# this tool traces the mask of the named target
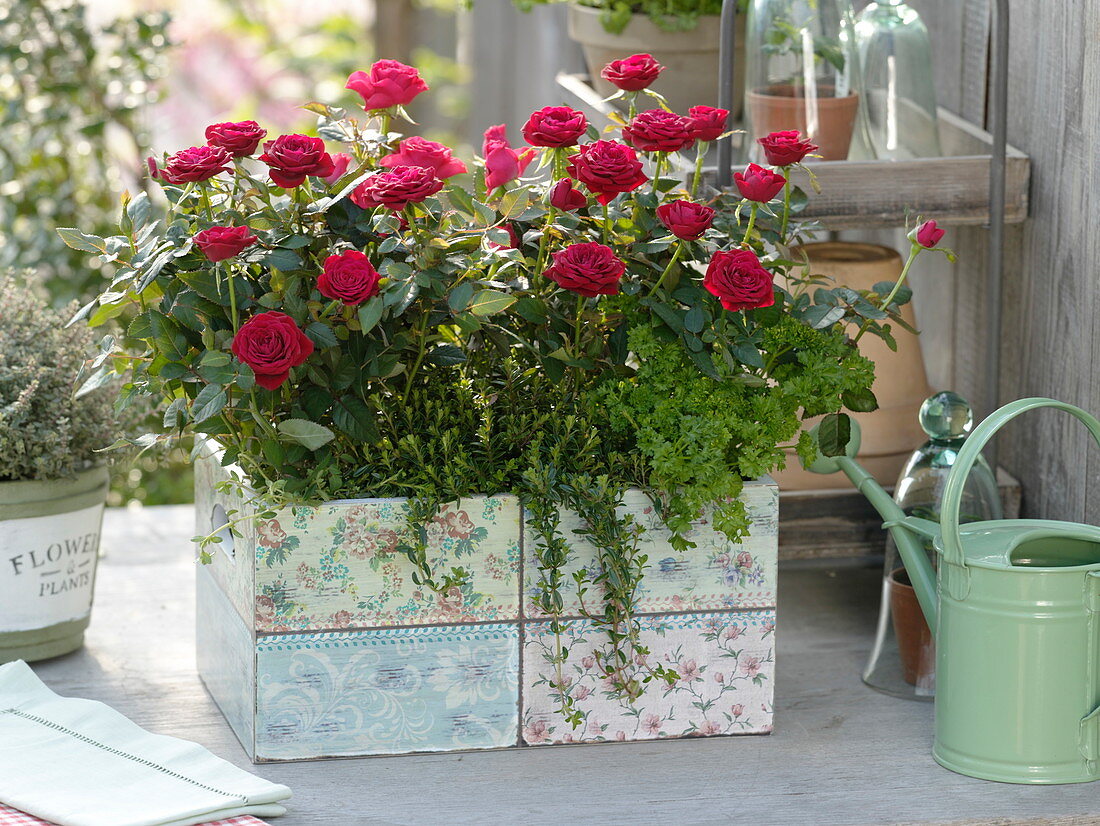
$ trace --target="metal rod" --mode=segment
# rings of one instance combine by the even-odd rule
[[[719,84],[718,107],[728,110],[732,113],[727,118],[726,131],[730,130],[733,107],[735,82],[735,57],[736,37],[735,24],[738,0],[723,0],[720,23]],[[721,190],[732,185],[732,135],[727,135],[718,139],[717,154],[716,187]]]
[[[986,344],[987,370],[986,394],[987,415],[998,408],[1000,399],[1000,376],[1003,317],[1003,271],[1005,232],[1005,195],[1006,183],[1009,64],[1009,0],[996,0],[994,8],[992,41],[993,46],[990,118],[992,137],[992,152],[990,170],[990,215],[986,294],[989,298]],[[995,441],[987,450],[987,458],[993,468],[997,468],[997,449]]]

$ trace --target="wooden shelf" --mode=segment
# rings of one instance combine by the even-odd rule
[[[812,164],[821,187],[821,194],[813,194],[801,218],[817,220],[830,229],[894,227],[912,223],[918,214],[946,225],[983,225],[989,222],[989,182],[992,135],[941,108],[939,112],[940,138],[945,157],[892,161],[823,161]],[[1027,219],[1030,158],[1010,145],[1007,151],[1006,186],[1006,223],[1018,223]],[[611,123],[607,116],[615,110],[589,85],[587,76],[561,73],[556,80],[571,105],[582,110],[599,129]],[[809,181],[805,173],[799,173],[795,181],[809,192]],[[714,181],[714,163],[706,171],[710,183]],[[745,135],[735,135],[735,159],[739,154],[737,143]]]

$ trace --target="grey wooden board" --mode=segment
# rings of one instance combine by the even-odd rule
[[[103,700],[151,731],[196,740],[230,761],[293,789],[289,815],[272,822],[281,826],[424,824],[647,826],[651,824],[752,824],[756,826],[863,826],[906,823],[1075,826],[1100,822],[1100,786],[1018,787],[973,780],[940,769],[930,757],[932,706],[890,698],[864,687],[858,676],[867,655],[877,606],[880,571],[861,568],[788,568],[780,576],[776,733],[768,736],[542,748],[495,752],[345,760],[252,767],[201,684],[195,670],[191,507],[108,511],[96,604],[84,651],[34,666],[38,674],[58,693]]]

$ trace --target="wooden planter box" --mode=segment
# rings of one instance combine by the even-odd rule
[[[404,525],[405,500],[351,500],[277,510],[273,519],[242,521],[240,538],[226,537],[210,565],[198,565],[198,671],[250,757],[257,762],[606,741],[765,733],[771,731],[774,674],[778,491],[768,479],[747,484],[743,496],[753,520],[752,536],[741,545],[730,544],[702,518],[692,536],[698,547],[684,555],[671,550],[644,494],[632,491],[624,504],[648,529],[643,539],[649,559],[638,615],[649,657],[676,670],[681,678],[671,689],[654,679],[634,706],[609,695],[590,655],[606,636],[581,617],[570,576],[563,590],[569,614],[564,672],[585,724],[574,730],[554,709],[554,670],[544,654],[553,643],[546,618],[531,605],[538,577],[518,500],[512,496],[475,497],[448,506],[428,530],[438,571],[459,564],[471,572],[470,585],[442,597],[412,582],[410,562],[392,549]],[[224,512],[242,508],[241,502],[214,489],[228,475],[214,458],[202,458],[196,468],[197,533],[206,534],[224,523]],[[573,568],[595,565],[595,550],[579,539],[574,544]],[[565,533],[578,519],[567,514],[562,520]]]

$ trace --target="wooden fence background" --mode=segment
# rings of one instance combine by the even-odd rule
[[[1100,413],[1100,379],[1093,365],[1100,360],[1100,334],[1095,336],[1099,301],[1097,247],[1089,206],[1100,179],[1100,3],[1094,0],[1012,0],[1011,73],[1009,141],[1032,157],[1031,220],[1010,230],[1007,238],[1000,402],[1028,395],[1052,396]],[[467,131],[475,145],[485,125],[508,122],[514,139],[530,110],[561,101],[552,81],[556,70],[581,68],[579,49],[567,39],[562,6],[541,7],[529,16],[516,12],[509,0],[476,0],[458,35],[472,68],[474,93]],[[983,286],[988,232],[975,228],[951,230],[947,240],[961,256],[956,266],[929,261],[913,277],[927,369],[933,386],[962,392],[984,414],[995,401],[983,397],[988,355],[983,348],[988,302]],[[1100,451],[1090,448],[1087,433],[1065,414],[1038,413],[1013,425],[1000,442],[1000,462],[1025,483],[1025,513],[1052,518],[1087,519],[1100,507]],[[909,0],[928,23],[934,41],[937,90],[940,104],[974,123],[986,125],[990,0]],[[886,242],[901,243],[900,232],[862,235]]]

